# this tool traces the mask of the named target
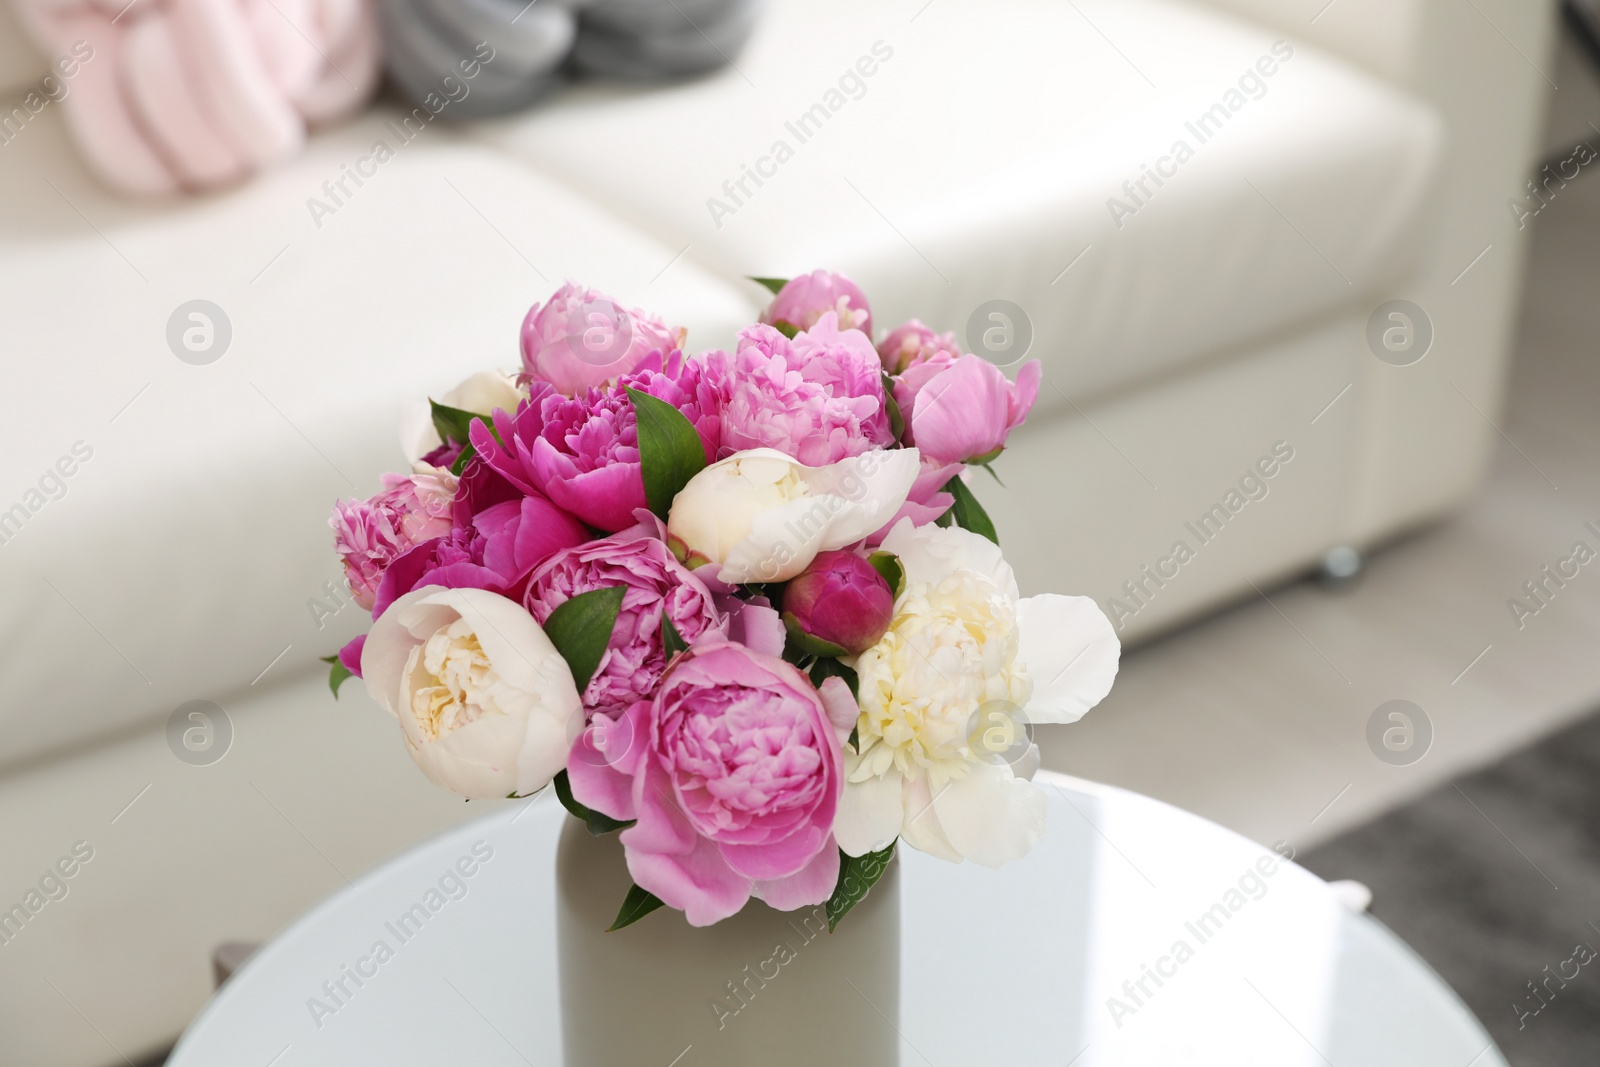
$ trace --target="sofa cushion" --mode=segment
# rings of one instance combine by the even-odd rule
[[[268,685],[308,669],[366,626],[360,609],[343,598],[327,518],[335,498],[372,494],[381,471],[404,469],[396,425],[402,404],[440,393],[476,369],[517,366],[517,335],[524,312],[569,276],[612,292],[629,306],[658,308],[702,344],[725,343],[737,323],[751,319],[760,290],[727,285],[528,168],[434,125],[403,142],[383,110],[313,139],[301,159],[233,193],[160,208],[121,203],[99,190],[80,165],[48,108],[0,156],[0,272],[3,276],[8,387],[0,394],[7,452],[0,487],[0,599],[5,605],[0,686],[11,695],[0,712],[0,764],[169,711],[188,700]],[[192,299],[220,306],[231,324],[231,344],[213,363],[186,363],[169,346],[169,316]],[[371,149],[381,139],[394,154],[378,164]],[[179,331],[204,326],[180,316]]]
[[[736,66],[702,80],[646,91],[595,85],[565,96],[558,105],[474,129],[721,272],[770,276],[826,265],[853,273],[875,300],[875,321],[886,326],[913,314],[959,332],[985,301],[1011,300],[1032,320],[1033,351],[1048,362],[1043,406],[1128,384],[1368,295],[1399,276],[1412,261],[1441,132],[1429,109],[1344,63],[1208,9],[1150,0],[937,0],[924,4],[864,5],[847,0],[777,0]]]

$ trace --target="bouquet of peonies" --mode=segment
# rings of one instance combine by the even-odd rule
[[[885,866],[897,841],[944,859],[996,867],[1024,855],[1045,832],[1046,798],[1029,780],[1039,761],[1032,724],[1073,722],[1108,693],[1118,667],[1119,641],[1092,599],[1047,594],[1024,599],[967,480],[970,465],[990,465],[1035,402],[1041,370],[1031,361],[1010,381],[995,365],[912,319],[873,344],[869,303],[848,278],[822,271],[786,282],[758,278],[776,295],[759,322],[740,331],[734,350],[685,354],[685,331],[568,283],[523,323],[521,375],[477,374],[446,395],[407,433],[411,473],[388,475],[374,498],[337,504],[331,523],[353,597],[374,616],[372,630],[333,656],[333,687],[354,674],[399,722],[411,757],[434,782],[468,798],[525,797],[548,786],[595,835],[618,832],[634,884],[617,920],[623,926],[665,903],[703,927],[738,912],[753,895],[781,911],[823,904],[835,924]]]

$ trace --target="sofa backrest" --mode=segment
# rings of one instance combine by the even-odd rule
[[[1320,47],[1389,80],[1409,85],[1415,70],[1427,9],[1437,0],[1203,0],[1208,4]]]

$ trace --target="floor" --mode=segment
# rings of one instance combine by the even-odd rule
[[[1323,877],[1353,877],[1372,889],[1372,914],[1388,925],[1437,970],[1480,1018],[1512,1067],[1594,1067],[1600,1042],[1600,924],[1600,725],[1600,713],[1486,769],[1445,786],[1298,859]]]
[[[1309,581],[1284,588],[1129,653],[1112,696],[1077,725],[1040,730],[1047,766],[1152,795],[1215,820],[1265,844],[1282,841],[1307,849],[1430,790],[1462,772],[1493,763],[1600,705],[1600,566],[1586,567],[1520,627],[1507,602],[1582,539],[1600,548],[1600,497],[1600,366],[1594,355],[1600,332],[1600,180],[1589,175],[1573,183],[1538,217],[1503,438],[1488,484],[1470,507],[1434,528],[1375,554],[1355,587],[1335,592]],[[1403,766],[1381,761],[1367,742],[1368,721],[1382,704],[1398,698],[1417,705],[1433,729],[1425,757]],[[1551,114],[1549,144],[1569,148],[1587,129],[1583,114],[1600,120],[1595,83],[1577,50],[1567,47],[1557,79],[1569,90]]]

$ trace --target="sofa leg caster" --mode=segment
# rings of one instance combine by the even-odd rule
[[[1320,560],[1317,570],[1317,577],[1320,583],[1326,587],[1334,589],[1345,588],[1355,583],[1365,570],[1366,559],[1361,551],[1351,546],[1341,545],[1329,549]]]

